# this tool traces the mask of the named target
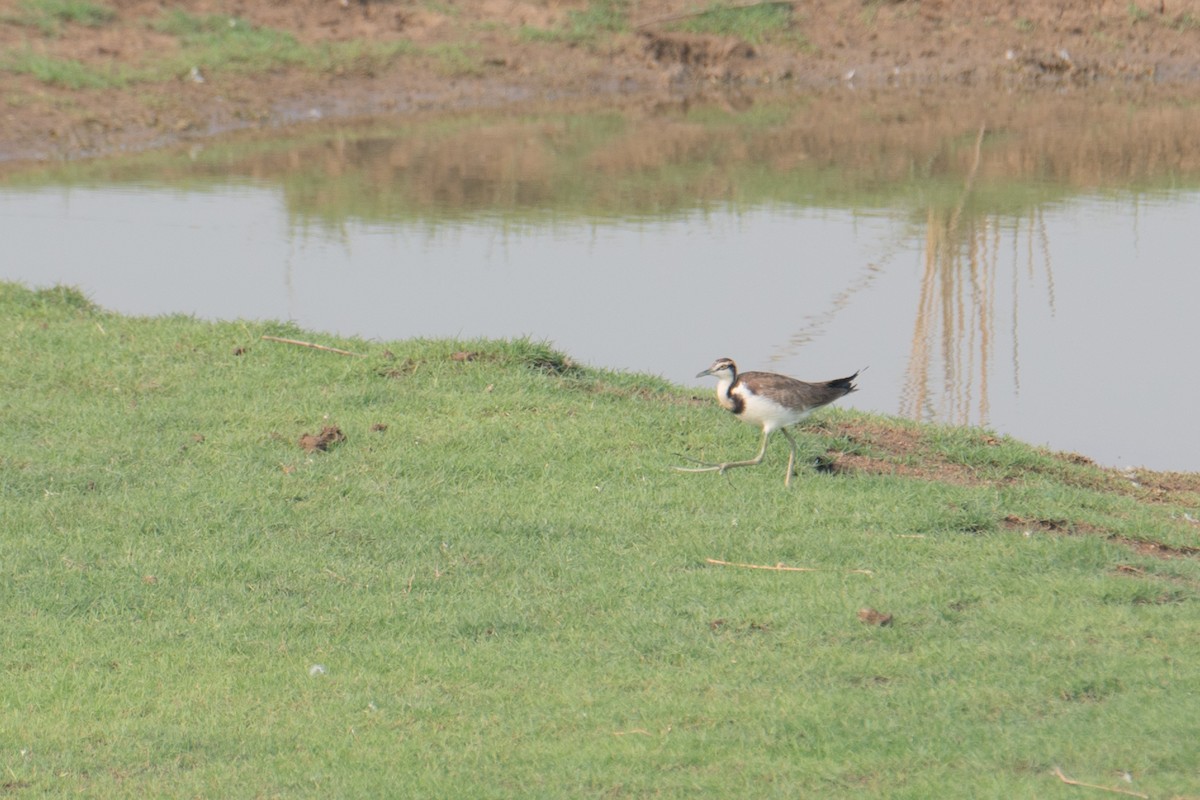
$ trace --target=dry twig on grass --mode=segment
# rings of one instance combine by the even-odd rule
[[[1149,795],[1129,790],[1119,788],[1102,786],[1083,782],[1071,779],[1065,776],[1060,767],[1055,767],[1054,771],[1057,777],[1065,784],[1087,788],[1141,798],[1148,800]]]
[[[707,558],[706,562],[710,564],[762,570],[799,572],[807,572],[830,571],[817,568],[799,567],[787,566],[781,563],[773,565],[760,565],[744,563],[729,562],[711,558]],[[873,575],[872,570],[860,569],[851,569],[844,572],[858,574]]]
[[[360,357],[365,357],[364,354],[357,353],[350,351],[298,340],[279,337],[268,335],[262,335],[260,339],[271,341],[305,347],[347,356]]]

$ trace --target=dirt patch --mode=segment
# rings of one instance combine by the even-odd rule
[[[856,420],[847,420],[834,423],[823,423],[821,427],[825,433],[843,440],[845,444],[840,444],[826,453],[826,462],[822,471],[838,474],[894,475],[958,485],[982,485],[993,481],[982,478],[975,468],[943,458],[930,447],[927,433],[918,427],[891,421],[887,424]]]
[[[1111,539],[1130,548],[1141,554],[1163,559],[1188,558],[1194,558],[1200,556],[1200,547],[1182,546],[1175,546],[1156,541],[1136,539],[1125,537],[1116,536]]]
[[[1060,519],[1027,519],[1010,513],[1001,522],[1001,527],[1006,530],[1020,532],[1026,535],[1032,535],[1036,533],[1062,535],[1091,535],[1098,534],[1106,536],[1110,541],[1128,548],[1141,555],[1167,560],[1182,558],[1194,558],[1200,555],[1200,547],[1167,544],[1162,542],[1146,539],[1140,539],[1113,534],[1103,529],[1087,523]],[[1139,568],[1129,567],[1124,572],[1142,572]]]
[[[331,447],[346,440],[345,434],[337,426],[324,426],[319,434],[304,433],[299,440],[299,445],[305,452],[310,453],[318,451],[326,451]]]
[[[1200,504],[1200,473],[1159,472],[1137,469],[1120,470],[1120,475],[1133,486],[1144,490],[1152,496],[1170,497],[1185,494],[1194,495],[1196,503]]]
[[[1094,491],[1125,495],[1142,502],[1174,505],[1177,511],[1171,516],[1200,534],[1200,519],[1184,509],[1200,508],[1200,475],[1189,473],[1160,473],[1099,468],[1090,460],[1073,454],[1047,454],[1051,457],[1040,465],[1030,466],[1017,473],[974,467],[945,458],[931,444],[927,431],[890,420],[887,425],[867,420],[849,420],[821,425],[826,434],[843,440],[824,454],[822,471],[843,475],[862,474],[885,474],[954,485],[999,487],[1021,479],[1028,473],[1047,473],[1053,480]],[[1001,529],[1020,533],[1063,536],[1098,535],[1142,555],[1165,560],[1200,558],[1200,546],[1170,544],[1152,539],[1119,535],[1088,522],[1057,518],[1029,518],[1010,513],[997,522]],[[985,446],[998,445],[1000,441],[981,431],[979,443]]]
[[[1011,514],[1002,519],[1002,524],[1006,529],[1026,532],[1065,533],[1076,531],[1079,526],[1067,520],[1057,519],[1027,519]]]
[[[1200,473],[1160,472],[1143,469],[1112,469],[1074,470],[1068,468],[1062,473],[1066,482],[1086,488],[1098,489],[1133,497],[1143,502],[1170,504],[1196,509],[1200,509]],[[1092,461],[1073,454],[1054,454],[1060,459],[1069,464],[1083,463],[1091,465]],[[1195,515],[1184,511],[1182,519],[1192,525],[1200,532],[1200,510]]]
[[[858,619],[865,624],[874,626],[887,627],[892,626],[894,620],[892,614],[881,612],[871,607],[864,607],[857,612]]]
[[[267,127],[312,119],[602,98],[617,104],[628,97],[665,96],[783,84],[801,88],[844,87],[849,89],[901,87],[960,94],[975,86],[1057,89],[1100,82],[1180,86],[1182,92],[1200,93],[1200,0],[1137,3],[1075,0],[1011,3],[935,0],[865,3],[860,0],[833,0],[819,7],[791,2],[787,28],[753,40],[677,30],[710,4],[688,0],[642,0],[628,6],[620,24],[582,37],[572,34],[589,0],[446,0],[437,4],[403,0],[181,0],[170,7],[196,16],[215,15],[290,34],[299,43],[318,46],[349,42],[405,45],[387,60],[355,59],[326,68],[291,66],[258,71],[180,69],[168,80],[135,83],[124,89],[67,89],[14,70],[0,71],[4,87],[0,118],[0,158],[73,158],[120,148],[142,148],[244,128]],[[16,56],[72,60],[99,70],[135,70],[181,58],[180,39],[152,23],[165,13],[159,0],[108,0],[114,16],[100,26],[60,23],[52,33],[40,30],[14,12],[0,14],[0,63],[13,63]]]
[[[1118,576],[1143,580],[1152,580],[1172,585],[1177,590],[1162,593],[1153,598],[1150,602],[1157,604],[1169,604],[1192,599],[1200,588],[1200,583],[1187,577],[1150,570],[1130,564],[1118,564],[1111,573]],[[1178,589],[1187,590],[1179,593]]]
[[[1023,479],[1028,474],[1043,474],[1065,484],[1085,489],[1124,495],[1142,502],[1173,505],[1183,509],[1200,509],[1200,473],[1160,472],[1099,467],[1089,458],[1077,454],[1047,452],[1048,460],[1014,471],[985,469],[948,458],[931,445],[928,430],[891,419],[886,424],[869,420],[840,420],[814,425],[827,436],[842,440],[824,454],[819,470],[834,474],[885,474],[966,486],[1002,485]],[[1005,520],[1005,524],[1052,532],[1071,532],[1079,529],[1079,524],[1064,520],[1028,520],[1012,517]],[[1200,514],[1181,510],[1177,518],[1200,533]],[[980,430],[978,443],[986,447],[1000,445],[1000,439]]]
[[[839,438],[845,442],[828,451],[826,471],[835,473],[888,474],[960,485],[997,485],[1020,479],[1023,475],[984,470],[947,458],[930,445],[928,432],[916,426],[903,425],[891,419],[887,424],[856,420],[846,420],[820,425],[826,435]],[[1066,484],[1092,490],[1126,495],[1144,502],[1156,502],[1200,509],[1200,473],[1187,473],[1101,468],[1088,458],[1077,454],[1047,452],[1050,461],[1028,467],[1027,472],[1045,474]],[[978,442],[985,446],[998,446],[1001,440],[981,430]],[[1180,518],[1200,530],[1200,517],[1185,513]],[[1041,529],[1054,530],[1055,520],[1035,521]]]

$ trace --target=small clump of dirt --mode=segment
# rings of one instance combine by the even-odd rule
[[[857,612],[858,619],[865,624],[882,627],[887,627],[893,624],[894,619],[892,614],[882,612],[870,607],[864,607]]]
[[[405,358],[392,366],[385,367],[378,370],[377,373],[380,377],[396,380],[405,378],[415,373],[420,363],[411,358]],[[390,362],[396,361],[396,356],[389,352],[385,352],[385,359]]]
[[[324,426],[319,434],[305,433],[299,438],[299,446],[308,453],[312,453],[316,451],[326,451],[331,447],[346,440],[345,435],[338,426]]]
[[[1003,526],[1008,529],[1028,532],[1069,533],[1079,530],[1081,526],[1064,519],[1026,519],[1017,515],[1010,514],[1005,516],[1002,522]]]

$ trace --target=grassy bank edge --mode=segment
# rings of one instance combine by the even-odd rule
[[[4,416],[13,440],[1,458],[6,675],[0,712],[11,740],[1,756],[14,788],[102,796],[223,792],[367,795],[404,782],[433,795],[467,787],[478,796],[639,794],[724,796],[770,785],[779,797],[805,787],[828,796],[921,796],[970,779],[983,796],[1071,796],[1052,770],[1105,785],[1119,768],[1156,797],[1195,792],[1197,616],[1197,477],[1118,473],[978,430],[928,426],[853,412],[828,412],[804,436],[838,468],[803,472],[785,493],[775,461],[732,477],[673,475],[676,451],[705,456],[748,444],[708,397],[652,377],[589,369],[539,341],[365,341],[307,332],[286,324],[127,317],[99,310],[75,289],[2,286]],[[329,426],[346,436],[309,451],[300,439]],[[718,565],[708,561],[808,568],[791,574]],[[363,354],[345,355],[262,338],[265,334]]]

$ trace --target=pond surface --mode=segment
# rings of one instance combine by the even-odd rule
[[[869,365],[847,406],[926,420],[984,425],[1031,442],[1085,454],[1106,465],[1200,470],[1200,427],[1197,423],[1200,272],[1195,246],[1200,210],[1200,110],[1184,104],[1062,96],[1041,103],[1004,97],[948,109],[926,107],[920,97],[760,97],[751,102],[596,113],[429,117],[351,127],[304,128],[291,140],[242,139],[175,152],[9,173],[0,189],[0,277],[34,286],[71,283],[106,308],[134,314],[189,313],[206,318],[292,319],[304,328],[373,338],[526,336],[548,340],[583,364],[649,373],[712,390],[691,377],[719,356],[809,379],[832,379]]]

